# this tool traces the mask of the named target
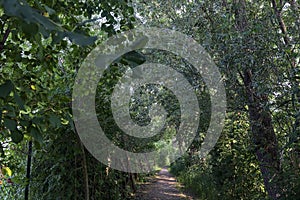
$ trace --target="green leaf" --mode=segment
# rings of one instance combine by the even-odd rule
[[[5,83],[0,86],[0,97],[5,98],[8,96],[13,89],[14,87],[13,83],[9,80],[8,79]]]
[[[46,5],[44,5],[44,6],[46,10],[49,15],[52,15],[56,13],[56,11]]]
[[[25,22],[21,25],[22,30],[27,37],[29,38],[29,37],[34,35],[38,33],[39,29],[40,28],[36,25],[38,24],[30,23],[29,24]]]
[[[35,147],[35,149],[40,150],[41,148],[41,142],[40,144],[37,140],[33,140],[33,143]]]
[[[39,27],[39,31],[42,35],[44,38],[48,38],[50,35],[50,33],[44,28],[46,27],[40,26]],[[39,35],[38,33],[37,35]]]
[[[58,116],[52,115],[49,117],[49,119],[51,126],[55,127],[59,127],[61,125],[61,121],[60,118],[56,117]]]
[[[23,0],[21,4],[18,0],[10,0],[8,1],[4,1],[2,4],[4,8],[5,12],[8,16],[14,16],[19,18],[29,24],[35,24],[39,26],[41,31],[44,36],[49,34],[46,32],[56,31],[60,31],[62,30],[61,25],[54,22],[50,19],[42,15],[41,14],[38,10],[31,8],[27,2]],[[50,12],[50,7],[49,10]]]
[[[23,100],[21,98],[17,93],[14,93],[14,97],[15,101],[18,105],[20,108],[20,109],[24,110],[25,109]]]
[[[61,25],[54,22],[48,18],[43,16],[38,13],[34,13],[34,18],[33,22],[40,24],[47,30],[50,32],[54,30],[55,31],[60,31],[62,30]]]
[[[123,55],[123,58],[130,64],[131,64],[132,67],[137,67],[135,66],[143,64],[146,61],[145,56],[135,51],[130,51],[132,52],[129,52]]]
[[[30,135],[39,143],[41,143],[39,144],[43,143],[43,138],[40,132],[37,128],[33,127],[32,127],[30,131]]]
[[[6,118],[4,120],[4,126],[10,130],[12,131],[17,129],[17,122],[13,120]]]
[[[40,125],[44,123],[44,117],[35,117],[32,119],[32,123]]]
[[[20,120],[20,124],[24,127],[28,127],[30,123],[29,122],[28,120]]]
[[[13,15],[15,12],[17,5],[18,1],[17,3],[17,0],[13,0],[7,1],[2,0],[1,2],[0,0],[0,5],[3,6],[7,15]]]
[[[57,44],[66,36],[65,32],[57,32],[53,34],[52,35],[52,45]]]
[[[51,32],[55,32],[59,34],[54,39],[54,45],[59,39],[59,41],[64,38],[64,35],[70,39],[73,42],[81,46],[93,45],[97,38],[98,37],[91,37],[87,36],[77,33],[70,32],[63,29],[61,24],[59,24],[44,16],[36,10],[30,7],[28,3],[22,1],[22,5],[18,0],[11,0],[7,1],[1,2],[4,8],[5,12],[8,16],[14,16],[19,18],[24,21],[30,25],[23,25],[22,28],[25,34],[36,35],[38,29],[45,38],[49,37]],[[45,8],[49,14],[53,14],[56,12],[48,6],[45,6]]]
[[[97,37],[93,37],[87,36],[81,34],[70,32],[66,32],[66,37],[67,37],[73,42],[81,46],[85,46],[94,44],[95,40],[96,42]]]
[[[22,141],[24,136],[21,132],[17,130],[18,131],[12,131],[11,134],[11,138],[14,143],[18,143]]]
[[[5,109],[8,113],[5,115],[11,117],[11,118],[15,118],[16,116],[16,112],[14,108],[15,107],[13,107],[9,105],[5,105],[3,108],[4,111]]]

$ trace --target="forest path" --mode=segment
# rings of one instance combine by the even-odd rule
[[[172,175],[168,172],[167,168],[163,168],[150,182],[143,184],[136,194],[135,200],[193,200],[193,198],[192,197],[182,193],[183,192],[179,191],[178,187],[182,187],[176,180],[173,175]]]

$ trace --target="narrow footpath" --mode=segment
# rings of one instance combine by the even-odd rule
[[[167,168],[163,168],[150,182],[143,184],[137,193],[135,197],[135,200],[197,200],[186,194],[183,194],[178,188],[183,187],[176,181],[175,177],[168,172]]]

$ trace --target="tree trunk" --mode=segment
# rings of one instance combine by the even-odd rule
[[[253,142],[255,146],[255,151],[260,167],[266,190],[268,194],[271,199],[279,199],[280,195],[282,191],[280,186],[277,181],[281,172],[280,165],[280,160],[279,153],[278,144],[272,121],[271,113],[267,109],[263,107],[268,101],[268,95],[261,95],[257,92],[253,86],[253,78],[252,73],[255,70],[248,66],[244,66],[245,68],[242,75],[246,92],[248,109]],[[234,6],[236,25],[237,30],[241,32],[241,33],[247,30],[248,23],[247,20],[246,8],[246,4],[245,0],[234,0]]]
[[[29,191],[30,183],[31,173],[31,169],[32,153],[32,141],[31,139],[28,143],[28,150],[27,163],[26,178],[28,182],[26,183],[25,192],[24,198],[25,200],[29,200]]]
[[[278,199],[280,196],[280,187],[278,184],[279,176],[281,172],[280,165],[280,161],[278,145],[277,139],[274,130],[272,123],[271,115],[269,111],[262,107],[266,103],[268,99],[266,96],[260,97],[256,94],[254,88],[253,89],[251,70],[244,70],[244,83],[248,100],[248,105],[250,122],[252,134],[252,139],[255,146],[255,151],[260,167],[265,186],[266,189],[271,199]]]
[[[85,150],[84,145],[83,145],[78,133],[76,132],[78,131],[75,131],[80,147],[82,154],[82,170],[84,182],[85,190],[85,200],[89,200],[90,199],[89,186],[88,167],[87,158],[86,159],[86,154]]]
[[[79,141],[80,143],[82,154],[82,162],[83,170],[83,174],[85,189],[85,200],[89,200],[90,199],[89,190],[89,183],[88,174],[87,163],[85,151],[84,147],[81,141]]]

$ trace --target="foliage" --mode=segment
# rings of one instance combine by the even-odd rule
[[[195,152],[192,152],[176,162],[171,167],[171,172],[178,176],[178,179],[184,183],[189,188],[190,188],[203,199],[265,199],[266,195],[257,162],[253,153],[253,146],[251,143],[249,136],[249,124],[245,121],[246,117],[245,113],[231,113],[229,114],[223,133],[215,147],[207,158],[201,161]]]
[[[135,20],[131,16],[133,11],[126,2],[74,1],[28,1],[18,0],[8,1],[0,0],[0,17],[2,42],[0,48],[1,53],[0,70],[0,105],[1,155],[0,166],[6,167],[12,170],[12,175],[5,176],[5,180],[11,177],[14,184],[4,184],[0,196],[4,199],[23,199],[25,186],[30,186],[30,199],[79,199],[86,198],[103,199],[103,195],[110,199],[123,199],[130,196],[134,185],[127,187],[131,180],[128,174],[114,171],[96,162],[84,149],[75,133],[70,106],[73,81],[83,57],[90,51],[94,44],[99,42],[118,31],[132,28],[131,21]],[[33,163],[30,180],[24,176],[29,167],[26,163],[28,151],[27,142],[34,140]],[[89,184],[93,186],[89,188]]]
[[[143,107],[154,102],[162,103],[165,109],[169,111],[168,128],[165,133],[146,141],[134,141],[129,138],[121,137],[122,133],[112,119],[109,96],[112,92],[114,86],[126,67],[134,67],[145,62],[157,61],[172,66],[183,74],[194,87],[203,113],[201,117],[197,136],[186,155],[175,162],[171,167],[172,172],[188,187],[192,189],[203,199],[265,199],[269,198],[260,163],[256,156],[257,141],[253,140],[254,126],[264,124],[260,120],[254,121],[249,116],[249,90],[245,86],[244,71],[251,70],[252,74],[251,92],[255,96],[263,115],[271,116],[271,126],[274,130],[279,145],[281,180],[272,180],[283,188],[280,192],[282,199],[298,199],[300,189],[300,167],[299,122],[300,118],[299,51],[300,13],[298,2],[294,0],[286,1],[253,1],[247,0],[187,1],[171,0],[137,1],[45,0],[0,0],[0,134],[0,199],[24,199],[24,190],[30,186],[30,199],[129,199],[136,189],[135,182],[142,180],[145,175],[119,172],[101,164],[85,150],[78,137],[72,120],[71,105],[72,101],[71,93],[75,77],[83,58],[98,44],[115,33],[131,29],[140,24],[166,27],[180,31],[189,35],[199,42],[211,55],[224,77],[227,95],[228,112],[224,130],[216,146],[206,159],[200,160],[197,155],[209,123],[210,103],[207,90],[199,74],[187,69],[194,69],[178,57],[161,51],[139,51],[131,52],[114,62],[106,72],[106,78],[100,81],[97,90],[97,111],[99,122],[104,124],[109,133],[108,137],[122,147],[136,152],[156,148],[167,143],[157,141],[162,137],[168,142],[178,124],[179,107],[176,98],[166,88],[149,85],[141,88],[133,96],[130,111],[136,123],[147,124],[149,109]],[[238,22],[237,7],[239,2],[245,2],[244,12],[247,17],[247,29],[243,32]],[[26,171],[31,168],[26,163],[31,155],[33,160],[30,178],[26,176]],[[28,144],[32,140],[34,144],[33,151],[29,156]],[[150,94],[154,94],[155,98],[149,98]]]
[[[248,68],[252,71],[252,87],[256,94],[255,98],[260,99],[260,106],[265,113],[271,113],[274,130],[279,143],[280,161],[282,172],[279,180],[273,180],[278,185],[284,185],[281,194],[283,199],[293,199],[298,190],[297,181],[299,177],[299,131],[298,115],[299,109],[299,103],[297,99],[299,88],[299,82],[297,82],[299,63],[299,35],[295,34],[299,29],[299,24],[296,16],[299,16],[299,5],[294,1],[287,2],[280,1],[281,14],[279,19],[275,11],[272,2],[255,1],[255,2],[246,1],[246,13],[248,20],[248,29],[244,33],[237,30],[235,11],[236,2],[243,1],[205,1],[197,3],[187,2],[177,7],[170,8],[170,5],[177,5],[175,1],[162,2],[156,1],[145,5],[160,4],[160,10],[171,10],[171,12],[155,12],[150,16],[144,15],[146,22],[154,18],[154,23],[158,23],[156,16],[160,16],[160,22],[164,21],[164,25],[188,33],[201,43],[212,56],[224,76],[228,99],[228,121],[217,146],[211,153],[209,158],[205,162],[201,161],[195,163],[196,166],[190,164],[196,149],[191,149],[188,157],[182,161],[176,162],[172,167],[178,170],[178,166],[187,165],[181,171],[179,178],[191,186],[203,181],[196,179],[191,181],[190,177],[206,174],[211,178],[207,185],[213,184],[221,198],[247,199],[256,198],[262,199],[266,198],[266,187],[261,178],[259,163],[255,161],[254,153],[256,149],[255,140],[253,140],[253,124],[247,116],[249,109],[247,90],[244,86],[243,71]],[[246,125],[244,129],[236,128],[229,131],[229,127],[239,122]],[[194,172],[197,166],[208,165],[208,169],[204,168],[204,172]],[[280,27],[280,19],[284,22],[288,32],[283,33]],[[238,137],[248,137],[249,142],[239,142]],[[243,119],[237,121],[236,116],[237,112],[243,115]],[[288,46],[284,41],[287,34],[289,42]],[[213,197],[204,197],[209,199]],[[262,123],[258,121],[254,123]]]

